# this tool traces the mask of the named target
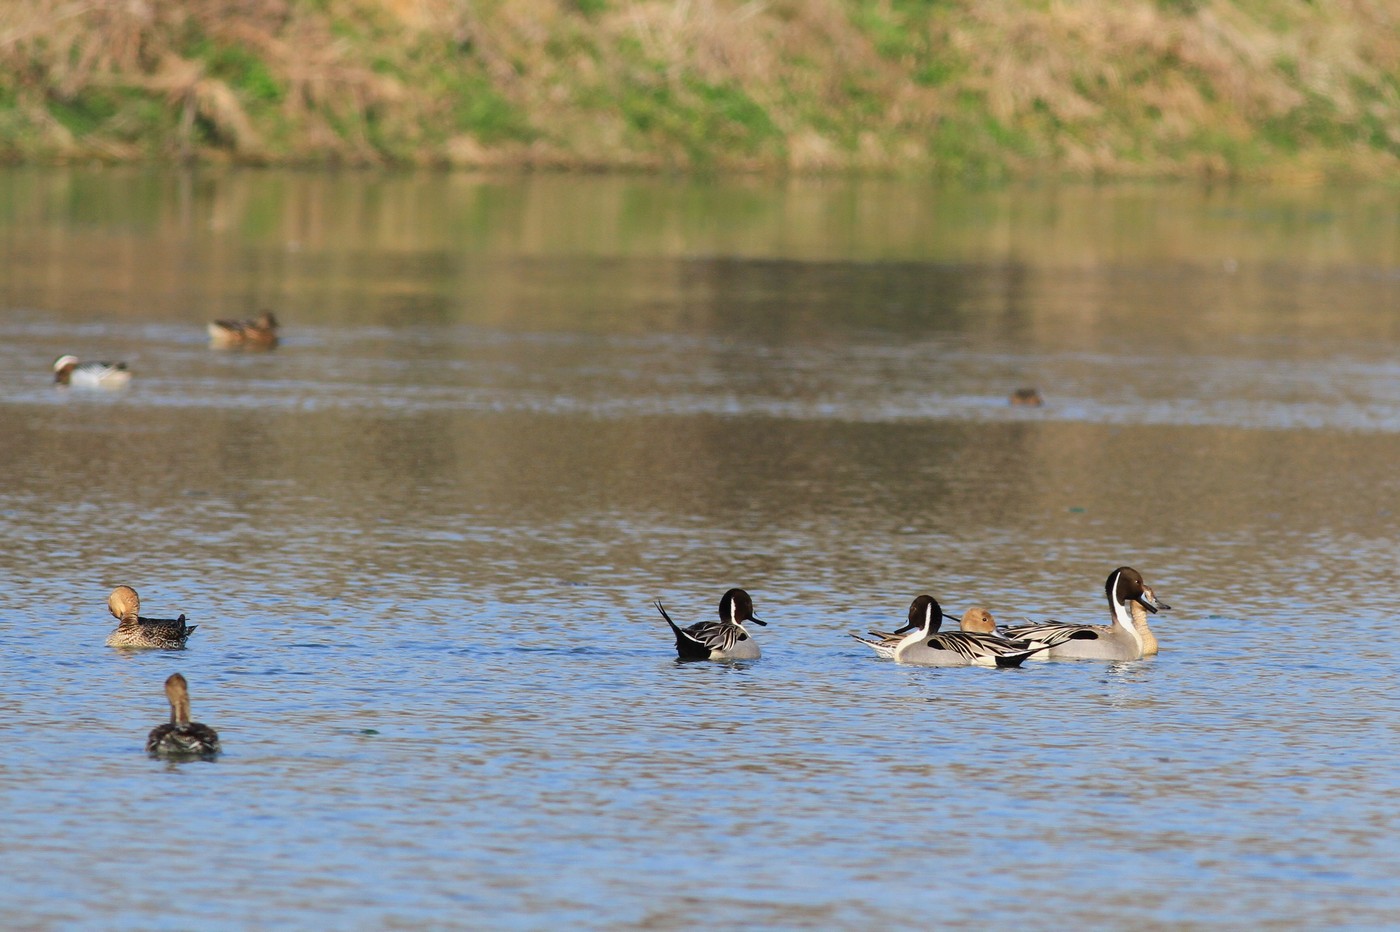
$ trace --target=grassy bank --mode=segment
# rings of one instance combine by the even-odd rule
[[[1282,0],[790,0],[633,2],[600,0],[0,0],[0,157],[12,160],[195,160],[252,163],[605,169],[904,173],[985,180],[1042,175],[1086,177],[1240,177],[1302,181],[1386,177],[1400,165],[1400,16],[1383,3]]]

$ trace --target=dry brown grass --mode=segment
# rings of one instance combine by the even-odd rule
[[[1298,178],[1394,172],[1400,148],[1400,24],[1387,4],[1350,0],[1331,3],[1169,0],[983,0],[923,7],[878,0],[500,0],[469,5],[453,0],[329,0],[315,5],[284,0],[0,0],[0,150],[21,157],[190,157],[269,161],[824,171],[927,171],[990,177],[1050,172],[1084,175],[1269,175]]]

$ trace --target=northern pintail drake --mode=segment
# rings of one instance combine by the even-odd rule
[[[279,344],[278,332],[279,325],[274,315],[269,311],[264,311],[257,318],[249,320],[236,320],[222,319],[211,322],[207,327],[210,336],[211,346],[218,348],[237,348],[270,349]]]
[[[1023,639],[1047,646],[1046,657],[1063,659],[1132,660],[1158,653],[1157,641],[1147,624],[1147,614],[1170,609],[1169,605],[1161,602],[1136,569],[1124,566],[1113,570],[1104,585],[1113,621],[1110,625],[1075,624],[1050,621],[1010,627],[1004,630],[1006,637]]]
[[[212,757],[221,751],[217,733],[209,726],[190,720],[190,704],[187,681],[180,673],[174,673],[165,681],[165,692],[170,704],[170,721],[153,729],[147,738],[146,749],[150,755],[162,757]]]
[[[137,592],[129,586],[118,586],[109,597],[108,604],[109,610],[120,622],[106,640],[106,646],[170,649],[182,649],[188,637],[199,626],[186,624],[186,617],[183,613],[176,619],[153,619],[139,616],[140,601]]]
[[[760,658],[760,647],[745,627],[746,621],[766,626],[766,622],[755,617],[751,598],[744,589],[734,588],[726,591],[719,604],[719,621],[699,622],[682,629],[670,618],[659,599],[655,605],[674,633],[678,658],[682,660],[751,660]]]
[[[1011,640],[989,632],[967,630],[939,633],[943,618],[953,618],[944,614],[938,602],[932,596],[925,594],[914,599],[910,607],[906,624],[892,633],[870,632],[874,639],[852,634],[853,638],[872,648],[880,655],[902,663],[937,666],[1019,667],[1029,656],[1048,648],[1022,641]],[[992,618],[984,609],[971,609],[964,616],[964,622],[979,626]]]
[[[117,388],[125,386],[130,382],[132,375],[125,362],[82,362],[74,355],[64,355],[57,358],[53,365],[55,384],[89,388]]]

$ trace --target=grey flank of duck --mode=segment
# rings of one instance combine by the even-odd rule
[[[274,315],[269,311],[263,311],[257,318],[249,320],[238,320],[222,319],[211,322],[207,325],[211,346],[215,348],[236,349],[270,349],[276,347],[279,341],[278,333],[279,325]]]
[[[186,624],[186,617],[183,613],[177,619],[158,619],[139,617],[140,601],[137,592],[129,586],[119,586],[109,596],[108,605],[110,613],[120,621],[118,627],[112,631],[105,643],[110,647],[172,649],[183,649],[190,634],[199,626]]]
[[[1075,624],[1051,621],[1010,627],[1003,631],[1007,637],[1024,639],[1049,647],[1044,656],[1053,659],[1133,660],[1158,653],[1157,639],[1148,626],[1147,615],[1162,610],[1170,610],[1170,606],[1159,600],[1138,571],[1125,565],[1114,570],[1105,582],[1105,591],[1113,621],[1108,625]]]
[[[170,721],[155,728],[150,732],[146,744],[146,751],[153,756],[176,758],[200,757],[211,758],[221,750],[217,733],[209,726],[190,720],[190,705],[187,682],[180,673],[174,673],[165,681],[165,692],[170,704]]]
[[[902,663],[935,666],[1019,667],[1029,656],[1048,648],[1021,641],[1009,640],[996,634],[974,631],[938,632],[943,619],[953,617],[944,614],[936,599],[926,594],[915,597],[910,607],[907,624],[891,633],[871,632],[873,639],[854,634],[850,636],[875,650],[880,655]]]
[[[130,382],[132,375],[125,362],[82,362],[74,355],[64,355],[57,358],[53,365],[55,384],[81,388],[121,388]]]
[[[745,590],[735,587],[725,593],[719,604],[719,621],[699,622],[685,628],[680,627],[670,618],[659,599],[654,604],[674,633],[677,653],[680,660],[751,660],[760,658],[760,648],[745,626],[748,621],[762,626],[767,623],[754,616],[752,600]]]

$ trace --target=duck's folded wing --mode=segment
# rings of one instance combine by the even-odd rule
[[[1008,639],[1029,641],[1038,645],[1055,646],[1073,640],[1097,640],[1101,635],[1103,626],[1057,622],[1051,621],[1004,628],[1003,633]]]
[[[683,629],[683,633],[691,640],[713,651],[729,651],[745,634],[739,626],[722,622],[702,622]]]
[[[969,632],[946,632],[931,635],[928,640],[928,646],[933,649],[953,652],[972,662],[1015,654],[1024,653],[1025,649],[1000,638]]]

